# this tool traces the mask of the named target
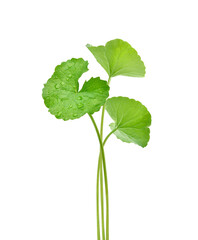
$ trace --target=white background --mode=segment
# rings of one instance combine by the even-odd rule
[[[80,83],[92,76],[100,76],[105,80],[108,76],[84,45],[88,43],[98,46],[118,37],[127,41],[137,50],[145,64],[147,72],[145,78],[115,77],[111,83],[111,96],[126,96],[141,101],[148,108],[152,115],[151,138],[148,146],[144,149],[136,145],[123,143],[112,136],[105,148],[106,152],[110,200],[110,240],[198,240],[198,177],[197,128],[198,116],[197,75],[198,61],[197,12],[196,1],[169,0],[165,1],[144,0],[132,1],[102,1],[87,0],[81,1],[41,1],[20,1],[2,1],[0,7],[1,36],[0,41],[0,111],[1,115],[0,122],[1,154],[0,165],[0,240],[73,240],[82,239],[91,240],[96,239],[96,228],[95,195],[97,160],[99,147],[95,133],[88,115],[77,120],[64,122],[49,114],[41,96],[43,85],[52,74],[56,65],[73,57],[82,57],[90,62],[89,67],[90,71],[82,76]],[[105,132],[109,131],[108,125],[111,121],[106,113]],[[93,115],[99,124],[100,113]]]

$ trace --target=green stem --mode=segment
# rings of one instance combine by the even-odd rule
[[[100,239],[100,233],[99,216],[99,193],[98,195],[99,191],[99,175],[101,163],[102,160],[105,161],[105,157],[103,145],[102,140],[100,136],[100,134],[94,119],[92,115],[89,114],[89,118],[90,117],[96,131],[97,136],[99,141],[100,147],[100,152],[101,156],[100,160],[98,164],[97,179],[97,229],[98,239]],[[107,180],[105,177],[105,181]]]
[[[99,155],[100,169],[100,186],[101,208],[101,214],[102,230],[102,239],[105,240],[105,228],[104,211],[104,205],[103,188],[103,159],[101,154],[101,150]],[[103,131],[104,115],[105,109],[103,105],[102,110],[101,122],[100,131],[100,137],[102,141],[103,139]]]
[[[100,153],[99,157],[100,167],[100,191],[101,197],[100,195],[101,199],[101,211],[102,227],[102,239],[105,240],[105,228],[104,223],[105,225],[104,220],[104,203],[103,188],[103,172],[102,157]]]
[[[104,146],[108,139],[117,129],[116,127],[115,129],[114,129],[108,134],[103,142],[103,146]]]
[[[105,187],[106,203],[106,240],[109,240],[109,203],[108,186],[108,182],[107,175],[106,164],[105,157],[104,159],[102,155],[102,166],[100,170],[102,173],[102,169],[104,173]],[[103,141],[103,127],[104,121],[105,107],[105,103],[104,106],[102,108],[101,122],[100,133],[101,140]],[[111,78],[110,76],[108,80],[108,85],[110,84]],[[104,222],[104,218],[102,218],[102,222]],[[107,137],[106,141],[108,139]]]
[[[108,186],[108,181],[107,176],[106,163],[105,159],[102,154],[103,165],[104,175],[105,188],[106,202],[106,240],[109,240],[109,201]]]
[[[97,207],[97,239],[100,240],[100,224],[99,209],[99,181],[100,165],[100,159],[98,162],[97,177],[96,191]]]
[[[97,176],[97,182],[96,186],[97,192],[96,190],[97,208],[97,239],[100,240],[100,225],[99,206],[99,184],[100,182],[101,198],[101,207],[102,227],[102,236],[103,240],[105,240],[104,218],[104,211],[103,192],[103,169],[104,171],[105,188],[106,202],[106,240],[109,240],[109,204],[108,189],[108,185],[107,174],[105,157],[103,145],[103,125],[104,121],[105,105],[104,105],[102,109],[102,111],[100,132],[100,134],[94,119],[89,113],[89,116],[91,119],[96,131],[100,145],[100,151],[98,163]],[[110,136],[113,132],[111,132],[105,139],[104,144]],[[110,83],[111,78],[109,77],[108,82],[108,86]]]

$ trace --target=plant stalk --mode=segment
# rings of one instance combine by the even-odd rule
[[[103,157],[102,159],[101,150],[99,154],[100,170],[100,188],[101,192],[100,190],[101,197],[100,195],[101,199],[101,214],[102,230],[102,239],[105,240],[105,229],[104,224],[105,226],[104,217],[104,207],[103,190],[103,170],[104,172],[103,167]],[[103,142],[103,129],[104,119],[104,115],[105,109],[103,105],[102,110],[101,120],[100,133],[100,137]]]
[[[100,196],[101,200],[100,198],[101,202],[101,215],[102,231],[102,240],[105,240],[105,229],[104,214],[104,203],[103,188],[103,164],[102,160],[103,160],[101,153],[99,155],[99,159],[100,167],[99,165],[100,177]],[[102,141],[102,136],[101,139]]]
[[[102,108],[102,110],[100,131],[100,133],[94,119],[92,115],[89,114],[89,118],[90,117],[96,131],[100,146],[100,152],[98,162],[97,177],[96,190],[96,194],[97,204],[96,202],[97,208],[97,239],[100,240],[100,219],[99,196],[99,188],[100,186],[101,208],[101,213],[102,233],[102,240],[105,240],[105,236],[104,217],[104,209],[103,188],[103,171],[104,173],[105,190],[106,200],[106,240],[109,240],[109,206],[108,185],[108,181],[107,176],[106,163],[104,151],[104,144],[105,144],[107,140],[114,131],[110,132],[111,133],[107,135],[103,143],[103,127],[104,123],[105,105]],[[111,78],[109,77],[108,82],[108,86],[110,83]]]
[[[100,223],[99,208],[99,178],[100,170],[100,166],[101,162],[100,164],[100,158],[98,162],[97,177],[96,192],[96,200],[97,204],[96,202],[97,208],[97,240],[100,240]]]
[[[106,137],[103,142],[103,146],[104,146],[108,139],[117,129],[118,128],[116,128],[112,130]]]
[[[101,169],[101,164],[102,160],[104,164],[105,160],[105,155],[102,141],[98,128],[92,115],[89,114],[89,116],[93,124],[99,141],[100,147],[100,153],[101,157],[98,159],[100,160],[98,165],[97,178],[97,234],[99,240],[100,238],[100,225],[98,219],[99,221],[99,173]],[[105,190],[107,191],[105,191],[108,195],[108,188],[106,188],[107,178],[105,174],[104,174],[105,180]],[[106,165],[104,165],[104,172],[105,172],[106,169]],[[108,208],[107,206],[106,208]]]
[[[104,172],[105,191],[106,199],[106,240],[109,240],[109,203],[108,186],[108,182],[107,175],[106,164],[105,157],[104,159],[101,155],[101,151],[100,149],[99,161],[101,161],[100,158],[101,157],[102,157],[102,164],[100,166],[100,172],[101,182],[100,180],[101,188],[101,206],[102,224],[102,232],[104,235],[104,216],[103,191],[103,177],[102,179],[103,175],[102,171],[103,172]],[[102,108],[101,122],[100,131],[100,137],[103,142],[103,129],[104,121],[105,107],[105,103],[104,106]],[[108,80],[108,85],[110,84],[111,78],[110,76]],[[107,138],[104,143],[105,143],[108,138]],[[108,136],[106,137],[109,137],[111,134]]]

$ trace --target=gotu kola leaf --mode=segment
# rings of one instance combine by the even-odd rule
[[[138,101],[124,97],[115,97],[108,99],[106,103],[106,109],[109,114],[114,121],[114,123],[111,123],[110,126],[111,130],[114,130],[114,133],[118,139],[122,140],[123,142],[132,143],[132,142],[139,145],[139,146],[144,147],[146,146],[149,140],[150,136],[150,131],[149,127],[151,123],[151,116],[147,108]]]
[[[120,39],[116,39],[108,42],[107,42],[105,46],[98,46],[96,47],[89,44],[86,45],[101,66],[105,69],[109,76],[110,77],[114,77],[120,75],[134,77],[144,77],[145,73],[145,67],[143,62],[135,49],[131,47],[131,45],[127,42]]]
[[[78,80],[84,72],[88,71],[88,62],[83,60],[82,58],[77,59],[73,58],[72,59],[62,63],[56,67],[54,73],[44,86],[42,95],[46,106],[51,114],[55,115],[56,118],[66,120],[79,118],[87,113],[92,114],[97,111],[99,111],[100,107],[104,104],[109,94],[109,87],[106,81],[100,80],[100,77],[95,78],[91,78],[90,80],[85,82],[81,90],[79,92],[79,84]]]

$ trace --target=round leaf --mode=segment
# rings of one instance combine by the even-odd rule
[[[66,120],[79,118],[87,113],[92,114],[97,111],[99,111],[100,107],[104,104],[109,94],[109,87],[106,81],[100,80],[100,77],[95,78],[91,78],[90,80],[85,82],[81,90],[79,92],[79,84],[78,80],[84,72],[88,71],[88,62],[83,60],[82,58],[74,59],[74,58],[57,66],[54,73],[44,86],[42,95],[46,106],[51,114],[55,115],[56,118]]]
[[[114,121],[114,123],[111,123],[110,126],[111,130],[115,130],[114,133],[118,139],[122,140],[123,142],[132,143],[132,142],[139,145],[139,146],[144,147],[146,146],[149,140],[150,129],[148,127],[150,126],[151,122],[151,116],[147,108],[138,101],[124,97],[115,97],[108,99],[106,103],[106,109],[109,114]]]
[[[87,44],[87,48],[89,49],[96,59],[101,66],[105,69],[109,76],[110,77],[114,77],[120,75],[134,77],[143,77],[145,74],[145,67],[143,62],[135,49],[131,47],[131,45],[127,42],[120,39],[117,39],[107,42],[105,46],[101,46],[95,47],[89,44]]]

